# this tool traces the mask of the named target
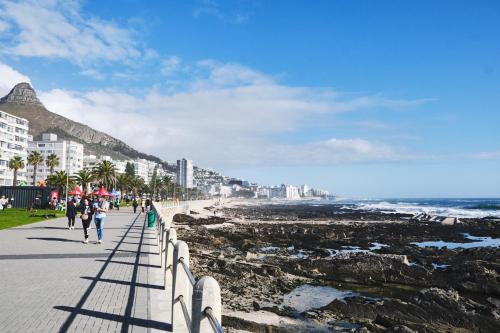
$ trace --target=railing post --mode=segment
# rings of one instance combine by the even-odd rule
[[[158,238],[159,252],[161,264],[162,266],[163,259],[162,261],[163,256],[164,242],[164,237],[163,233],[164,227],[163,219],[162,218],[158,218],[159,223],[158,232]]]
[[[172,317],[172,331],[178,333],[190,332],[191,318],[186,318],[180,299],[181,295],[186,306],[188,315],[191,315],[192,311],[191,303],[192,301],[192,293],[193,287],[188,276],[179,260],[183,259],[189,268],[189,252],[188,245],[183,241],[176,241],[174,248],[174,256],[173,275],[174,273],[173,290]]]
[[[164,290],[169,285],[173,286],[173,271],[174,245],[177,241],[177,234],[175,229],[171,228],[166,230],[166,243],[165,260],[164,283]]]
[[[217,332],[221,332],[221,327],[216,330],[213,326],[205,312],[207,309],[211,309],[211,315],[213,315],[220,325],[221,321],[221,313],[222,309],[220,289],[218,282],[213,277],[205,276],[198,280],[194,287],[192,301],[192,326],[191,333]]]

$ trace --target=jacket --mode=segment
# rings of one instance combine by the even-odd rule
[[[77,208],[73,202],[72,204],[68,204],[67,207],[66,216],[72,218],[76,216]]]

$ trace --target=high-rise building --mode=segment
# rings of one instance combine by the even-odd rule
[[[177,160],[177,171],[176,178],[177,184],[182,186],[186,188],[192,188],[194,187],[193,180],[193,164],[191,160],[188,160],[184,158],[180,160]]]
[[[142,178],[146,182],[148,182],[149,166],[148,168],[149,162],[150,161],[143,159],[137,159],[133,161],[135,171],[135,175]]]
[[[31,141],[28,144],[28,152],[38,151],[43,156],[44,162],[38,166],[36,183],[37,181],[44,180],[50,175],[50,168],[46,165],[45,160],[49,155],[54,154],[59,158],[59,165],[54,167],[54,171],[66,171],[70,176],[83,169],[83,160],[84,148],[82,144],[70,140],[58,139],[57,135],[52,133],[45,133],[41,135],[43,140]],[[28,165],[28,182],[32,184],[33,180],[34,169],[32,165]]]
[[[26,164],[28,141],[28,122],[26,119],[17,117],[0,110],[0,185],[13,186],[13,170],[9,169],[9,161],[16,156],[20,156]],[[18,184],[22,183],[27,181],[26,176],[26,168],[18,170],[17,176]]]

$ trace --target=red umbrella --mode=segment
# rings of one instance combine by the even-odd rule
[[[109,196],[109,193],[108,192],[104,187],[103,185],[99,190],[95,191],[92,193],[93,195],[104,196]]]
[[[79,187],[77,185],[74,190],[69,192],[68,194],[71,195],[82,195],[83,193]]]

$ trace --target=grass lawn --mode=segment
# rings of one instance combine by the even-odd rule
[[[10,208],[12,209],[5,209],[4,211],[0,211],[0,230],[13,227],[32,223],[65,216],[65,212],[56,211],[50,210],[36,210],[30,212],[24,209]],[[48,219],[43,215],[49,215]],[[55,217],[51,216],[55,214]]]

